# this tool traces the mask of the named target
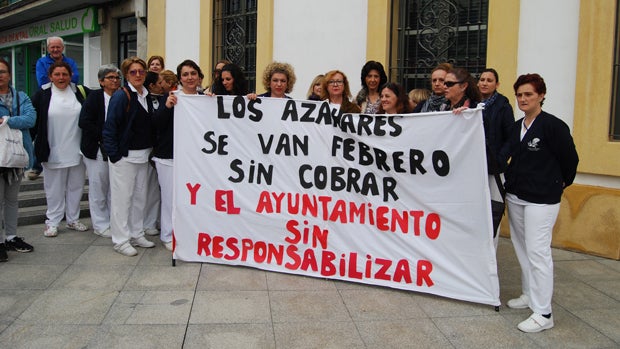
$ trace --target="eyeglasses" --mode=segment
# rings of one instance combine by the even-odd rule
[[[116,76],[106,76],[105,79],[110,80],[112,80],[117,81],[121,79],[120,77]]]
[[[464,81],[444,81],[444,85],[449,88],[454,86],[454,85],[462,83]]]
[[[0,75],[8,74],[9,72],[6,70],[0,70]]]
[[[135,76],[139,74],[140,75],[145,75],[146,71],[141,69],[139,70],[133,70],[129,71],[129,74],[133,76]]]
[[[214,68],[213,73],[220,73],[223,71],[220,69],[215,69]]]
[[[328,83],[328,85],[338,86],[343,85],[344,82],[341,80],[329,80]]]

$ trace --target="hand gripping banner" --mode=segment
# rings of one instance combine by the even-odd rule
[[[174,111],[174,200],[173,219],[175,243],[173,258],[188,261],[250,266],[265,270],[370,284],[432,294],[484,304],[499,305],[499,287],[492,235],[492,226],[481,109],[472,109],[455,116],[452,112],[402,115],[341,114],[337,107],[324,102],[270,98],[249,101],[245,97],[180,95]]]

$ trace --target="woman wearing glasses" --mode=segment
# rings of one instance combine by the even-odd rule
[[[121,70],[127,82],[126,86],[112,95],[103,132],[103,144],[109,160],[111,199],[111,235],[115,251],[127,256],[134,256],[138,254],[134,246],[146,248],[154,247],[156,245],[144,237],[143,222],[146,198],[146,190],[148,163],[150,154],[154,143],[154,130],[152,124],[153,107],[151,98],[148,98],[148,91],[144,84],[147,66],[145,61],[137,57],[129,57],[122,62]]]
[[[103,141],[102,132],[111,96],[120,88],[121,80],[120,70],[115,65],[104,65],[99,68],[98,76],[101,89],[95,90],[90,93],[83,105],[79,120],[79,126],[82,130],[81,146],[80,146],[89,181],[89,207],[94,234],[104,237],[110,238],[110,186],[107,156],[102,146]]]
[[[466,69],[462,68],[454,68],[446,74],[444,82],[444,95],[448,103],[446,110],[451,110],[456,114],[467,108],[475,108],[481,99],[476,81]]]
[[[220,79],[222,68],[226,65],[231,63],[230,61],[223,59],[225,60],[219,60],[216,64],[214,68],[212,73],[212,77],[210,85],[204,92],[207,93],[211,93],[217,81]]]
[[[351,96],[348,79],[344,73],[338,70],[333,70],[326,73],[322,81],[322,86],[321,99],[327,101],[332,104],[340,105],[340,111],[343,113],[360,113],[361,110],[359,106],[350,101]]]
[[[81,131],[78,126],[78,122],[82,104],[89,90],[82,86],[77,86],[71,82],[72,71],[70,65],[65,62],[61,61],[52,64],[48,71],[50,83],[44,85],[33,97],[33,105],[37,111],[37,122],[31,133],[35,132],[35,151],[36,157],[41,163],[45,172],[44,185],[47,200],[46,225],[44,236],[53,237],[58,236],[57,228],[61,220],[65,217],[67,229],[85,231],[89,228],[79,221],[79,206],[83,191],[85,180],[85,169],[80,153]]]

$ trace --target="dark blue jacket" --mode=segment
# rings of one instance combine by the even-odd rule
[[[50,154],[50,148],[48,138],[48,113],[52,92],[51,83],[50,83],[43,86],[42,90],[37,91],[33,97],[32,102],[37,114],[37,118],[35,126],[29,131],[34,139],[34,151],[38,162],[47,162]],[[83,105],[85,98],[77,88],[75,84],[71,83],[69,88],[73,90],[79,103]],[[87,97],[90,92],[89,88],[85,87],[84,88]]]
[[[523,119],[518,120],[513,128],[508,142],[502,150],[501,155],[502,162],[511,159],[505,174],[506,181],[505,185],[506,191],[525,201],[542,204],[555,204],[560,202],[563,189],[572,184],[575,177],[579,158],[568,126],[560,119],[543,111],[536,118],[521,141],[520,136]]]
[[[139,108],[142,108],[138,101],[137,93],[126,87],[120,89],[113,94],[110,101],[107,118],[102,132],[103,146],[109,160],[114,163],[128,155],[129,145],[130,140],[134,137],[132,126]],[[153,107],[151,98],[146,98],[147,102],[149,115],[153,115]],[[125,90],[129,93],[129,99]]]

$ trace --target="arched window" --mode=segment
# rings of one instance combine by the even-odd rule
[[[256,61],[257,15],[257,4],[258,0],[216,0],[214,3],[213,57],[212,61],[215,62],[222,59],[228,60],[240,66],[243,70],[248,81],[248,87],[251,92],[255,90]]]
[[[392,39],[392,49],[390,73],[393,80],[400,82],[409,90],[415,88],[430,88],[430,71],[439,63],[448,62],[454,65],[468,69],[472,74],[476,74],[485,68],[487,47],[488,0],[401,0],[394,2],[393,12],[396,16],[393,20],[396,34]]]

